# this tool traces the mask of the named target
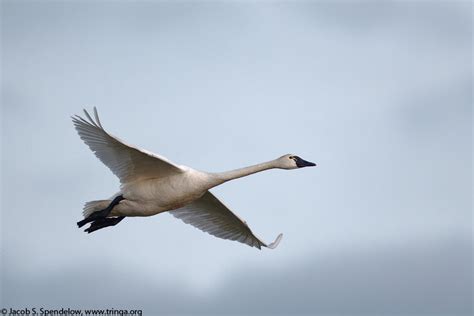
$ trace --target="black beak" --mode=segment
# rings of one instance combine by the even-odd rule
[[[316,166],[316,164],[302,159],[301,158],[296,156],[295,159],[297,167],[300,168],[305,167]]]

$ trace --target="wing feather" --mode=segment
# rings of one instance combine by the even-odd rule
[[[185,223],[193,226],[218,238],[233,240],[261,249],[262,246],[267,247],[272,249],[276,247],[282,238],[281,233],[272,244],[267,244],[254,235],[252,231],[244,221],[235,214],[213,195],[211,192],[207,191],[201,198],[181,208],[170,211],[173,216],[180,219]]]
[[[94,106],[94,119],[85,109],[84,112],[87,120],[82,117],[77,115],[72,118],[73,123],[80,137],[89,147],[94,153],[120,180],[121,184],[141,179],[160,178],[183,172],[181,168],[169,161],[165,158],[147,151],[139,149],[122,141],[116,137],[106,132],[102,125],[96,108]]]

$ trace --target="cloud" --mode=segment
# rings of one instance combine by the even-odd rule
[[[430,240],[472,230],[471,136],[472,120],[472,15],[469,2],[443,3],[296,3],[175,4],[158,2],[139,3],[21,3],[10,1],[3,6],[2,161],[2,297],[6,303],[21,306],[32,305],[98,307],[108,306],[141,307],[150,312],[215,314],[369,313],[466,313],[470,311],[470,244],[454,239],[443,244],[413,244],[414,240]],[[87,237],[75,228],[84,201],[111,196],[119,183],[79,140],[68,116],[97,104],[107,129],[127,141],[198,169],[216,171],[229,169],[294,152],[321,164],[309,172],[270,172],[217,187],[215,193],[247,221],[258,235],[269,241],[281,228],[286,237],[277,252],[258,252],[238,244],[213,238],[166,215],[143,219],[133,218],[105,233]],[[395,242],[406,246],[365,249],[376,239],[382,246]]]
[[[16,268],[14,262],[7,262],[2,285],[4,296],[4,306],[27,306],[101,308],[138,308],[152,314],[198,314],[221,315],[239,314],[254,315],[340,314],[347,315],[425,315],[471,315],[472,311],[472,258],[471,254],[472,242],[467,239],[449,238],[436,242],[413,245],[381,246],[365,249],[353,249],[346,252],[329,254],[315,253],[302,261],[297,259],[283,267],[249,267],[241,268],[225,278],[217,288],[208,293],[195,293],[184,285],[164,280],[158,280],[152,275],[145,275],[140,271],[130,270],[115,262],[111,264],[102,259],[100,263],[64,266],[58,271],[51,271],[38,275],[28,276]]]

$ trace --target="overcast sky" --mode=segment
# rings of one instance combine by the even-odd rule
[[[242,2],[2,1],[1,186],[1,307],[57,307],[140,308],[149,313],[221,314],[416,314],[468,315],[472,314],[472,7],[470,1],[374,2]],[[104,127],[126,141],[160,154],[177,163],[208,171],[222,171],[273,159],[289,152],[318,163],[318,167],[292,171],[274,170],[236,180],[212,191],[249,224],[257,236],[270,243],[280,232],[285,235],[277,250],[258,250],[239,243],[214,238],[164,213],[150,218],[128,218],[115,227],[89,235],[76,228],[85,201],[111,197],[118,189],[118,180],[97,160],[76,134],[69,117],[97,105]]]

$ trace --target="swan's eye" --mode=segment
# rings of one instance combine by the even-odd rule
[[[290,156],[289,159],[294,159],[294,156]]]

